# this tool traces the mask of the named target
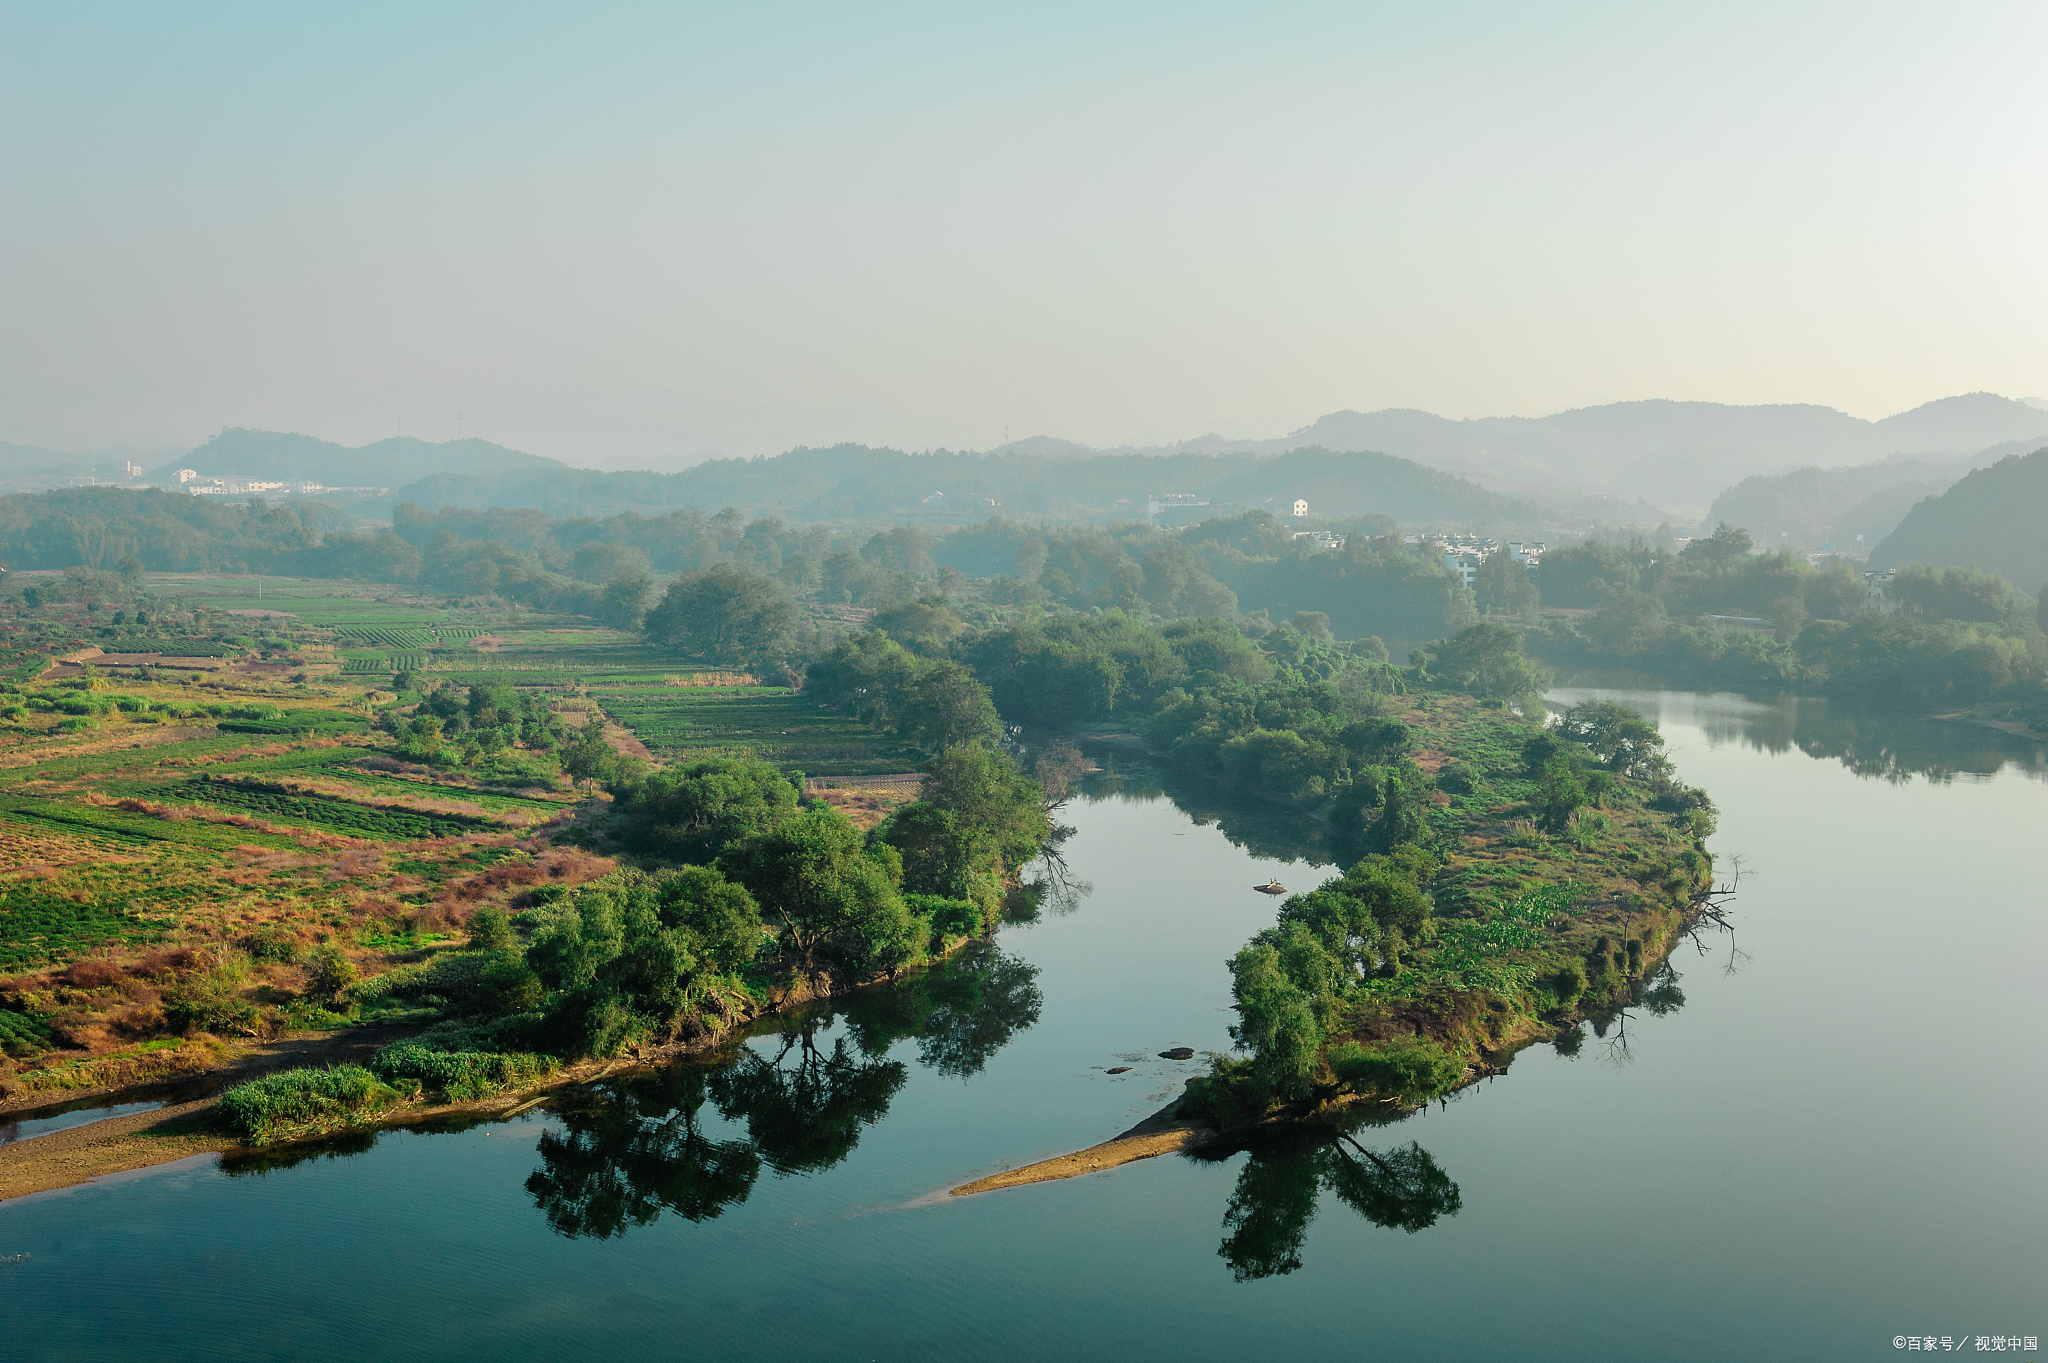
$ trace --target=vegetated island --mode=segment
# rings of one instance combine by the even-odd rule
[[[1407,671],[1311,640],[1285,666],[1198,622],[1165,628],[1163,641],[1205,665],[1188,685],[1130,698],[1130,725],[1173,762],[1322,822],[1346,870],[1280,905],[1276,925],[1259,933],[1230,961],[1240,1055],[1222,1056],[1169,1107],[1103,1145],[955,1187],[963,1195],[1084,1173],[1240,1134],[1256,1126],[1310,1119],[1332,1105],[1363,1101],[1410,1109],[1503,1068],[1516,1048],[1543,1037],[1577,1038],[1579,1022],[1636,1004],[1664,1012],[1683,1002],[1665,958],[1711,904],[1713,807],[1705,793],[1675,780],[1658,730],[1634,710],[1601,700],[1571,707],[1553,727],[1525,714],[1542,679],[1509,629],[1482,622],[1418,654]],[[996,645],[1021,676],[1042,667],[1098,671],[1135,642],[1098,623],[1057,638],[1015,636]]]

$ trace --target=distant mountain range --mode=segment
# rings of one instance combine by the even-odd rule
[[[1640,498],[1692,518],[1704,511],[1716,494],[1753,475],[1783,473],[1800,467],[1865,464],[1893,455],[1946,456],[1973,454],[2004,442],[2048,439],[2048,409],[1986,392],[1941,399],[1874,422],[1816,405],[1747,406],[1660,400],[1627,402],[1577,409],[1540,418],[1506,417],[1454,420],[1411,409],[1337,412],[1277,439],[1245,440],[1209,435],[1148,452],[1275,453],[1311,445],[1338,451],[1373,450],[1440,468],[1501,491],[1557,503],[1575,496],[1602,495],[1628,502]]]
[[[248,478],[284,481],[309,481],[331,486],[371,486],[395,488],[433,474],[491,474],[538,469],[567,469],[560,461],[517,451],[478,439],[434,443],[408,437],[391,438],[355,449],[305,435],[229,428],[196,449],[152,471],[151,478],[161,481],[186,467],[207,478]]]
[[[1020,520],[1079,520],[1143,516],[1148,498],[1171,492],[1200,501],[1202,518],[1260,507],[1287,515],[1296,499],[1308,500],[1312,516],[1342,518],[1377,513],[1406,522],[1533,529],[1556,521],[1555,511],[1409,460],[1379,454],[1300,449],[1282,455],[1189,453],[1121,454],[907,452],[850,445],[821,450],[804,449],[771,458],[711,461],[673,474],[526,467],[499,474],[440,473],[400,488],[393,496],[434,510],[444,505],[533,507],[563,518],[734,506],[752,515],[877,523],[966,524],[1001,515]]]
[[[1168,446],[1102,450],[1040,434],[985,453],[940,451],[921,454],[851,445],[799,449],[768,458],[710,460],[673,473],[600,472],[476,439],[439,443],[399,437],[354,449],[304,435],[232,429],[151,471],[157,479],[186,467],[204,475],[391,488],[393,498],[428,505],[536,507],[562,516],[729,506],[787,517],[961,522],[994,514],[1069,519],[1127,514],[1153,494],[1176,492],[1218,505],[1275,506],[1305,496],[1315,515],[1387,514],[1408,522],[1534,527],[1544,524],[1693,522],[1703,515],[1766,526],[1774,539],[1822,542],[1843,532],[1879,535],[1917,498],[1939,491],[1969,468],[2048,441],[2048,402],[1977,393],[1939,400],[1875,422],[1813,405],[1740,406],[1667,400],[1619,403],[1534,418],[1447,419],[1420,411],[1336,412],[1286,437],[1238,440],[1214,434]],[[0,486],[51,486],[84,472],[105,477],[113,451],[86,456],[0,445]]]

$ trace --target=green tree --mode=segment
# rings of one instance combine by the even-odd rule
[[[1386,771],[1379,784],[1379,815],[1365,827],[1365,846],[1372,852],[1387,853],[1403,845],[1427,842],[1431,836],[1427,815],[1430,793],[1429,777],[1410,765]]]
[[[629,870],[586,884],[542,915],[526,953],[527,964],[551,992],[547,1020],[564,1048],[576,1054],[608,1056],[639,1037],[667,1039],[709,1006],[725,1012],[728,989],[717,982],[750,965],[760,945],[760,911],[746,891],[709,868],[695,867],[660,876]]]
[[[1940,568],[1926,564],[1909,564],[1900,568],[1886,588],[1886,597],[1905,610],[1925,619],[1991,623],[2002,623],[2021,615],[2020,599],[2004,576],[1967,567]]]
[[[920,788],[920,800],[950,813],[975,842],[990,874],[1003,881],[1039,854],[1052,830],[1039,786],[1020,771],[1006,753],[974,743],[952,747],[929,764]]]
[[[608,581],[602,593],[602,615],[606,622],[617,629],[629,632],[639,630],[654,599],[654,586],[652,578],[644,572],[622,574]]]
[[[1657,727],[1632,708],[1607,701],[1586,701],[1567,709],[1559,720],[1558,732],[1583,744],[1611,770],[1625,776],[1651,778],[1668,774],[1671,764],[1663,755],[1664,741]]]
[[[574,738],[562,749],[560,760],[565,773],[584,784],[587,790],[599,782],[610,778],[618,769],[617,757],[604,736],[605,721],[601,713],[592,713],[577,731]]]
[[[1232,993],[1239,1021],[1229,1029],[1238,1046],[1252,1053],[1254,1068],[1275,1096],[1290,1100],[1308,1092],[1324,1035],[1313,997],[1290,977],[1274,944],[1255,940],[1231,959]]]
[[[1587,786],[1577,764],[1567,755],[1559,754],[1546,760],[1537,775],[1538,791],[1536,800],[1537,822],[1540,827],[1552,833],[1562,833],[1573,817],[1588,801]]]
[[[1681,551],[1680,559],[1689,565],[1712,569],[1726,568],[1743,561],[1751,554],[1753,544],[1750,534],[1745,530],[1721,521],[1711,536],[1695,540]]]
[[[1501,614],[1521,614],[1532,610],[1539,604],[1539,593],[1525,566],[1504,550],[1487,555],[1476,571],[1473,589],[1477,605],[1482,615]]]
[[[920,659],[879,630],[869,630],[840,641],[832,650],[807,668],[805,692],[820,707],[839,709],[878,727],[895,728],[903,704],[919,672]]]
[[[798,812],[800,800],[797,788],[772,765],[752,758],[715,758],[656,770],[618,797],[627,821],[627,839],[635,846],[673,860],[710,860],[734,842],[769,832]]]
[[[883,633],[917,653],[928,656],[942,655],[947,647],[965,628],[950,599],[938,593],[929,593],[914,600],[880,612],[869,621],[869,628]]]
[[[814,807],[789,818],[773,830],[732,845],[718,859],[721,870],[744,885],[780,922],[785,946],[814,977],[828,960],[858,974],[894,969],[915,960],[924,947],[923,934],[881,861],[868,853],[862,833],[840,811]]]
[[[986,687],[962,664],[945,660],[929,662],[917,669],[900,702],[896,728],[901,735],[927,752],[944,753],[966,744],[995,744],[1002,739],[1003,727]]]
[[[725,564],[683,577],[671,585],[660,604],[647,614],[644,627],[651,640],[697,659],[742,664],[760,673],[785,657],[794,643],[797,612],[782,584]]]
[[[1545,671],[1525,655],[1519,634],[1503,625],[1482,621],[1463,630],[1449,640],[1432,646],[1432,671],[1448,685],[1477,696],[1513,700],[1539,695],[1548,681]]]

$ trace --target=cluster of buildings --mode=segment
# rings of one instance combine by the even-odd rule
[[[1540,542],[1509,542],[1505,544],[1491,538],[1469,535],[1432,535],[1410,534],[1403,537],[1406,543],[1419,546],[1430,543],[1440,546],[1442,567],[1447,571],[1457,573],[1465,587],[1472,588],[1480,565],[1497,553],[1506,552],[1513,561],[1523,566],[1532,578],[1538,574],[1546,545]]]
[[[385,488],[332,486],[310,481],[207,477],[191,469],[179,469],[165,485],[195,495],[238,496],[259,495],[292,496],[348,495],[361,496],[380,496],[389,493]]]

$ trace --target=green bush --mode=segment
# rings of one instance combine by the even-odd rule
[[[1426,1102],[1450,1090],[1464,1077],[1465,1063],[1433,1042],[1410,1036],[1382,1043],[1371,1051],[1351,1040],[1330,1049],[1326,1058],[1335,1075],[1350,1087],[1409,1103]]]
[[[1569,1006],[1585,993],[1588,983],[1588,977],[1584,965],[1576,959],[1561,967],[1550,977],[1548,982],[1562,1005]]]
[[[358,981],[359,973],[355,963],[337,946],[330,943],[316,947],[307,960],[309,989],[318,994],[331,998],[338,998]]]
[[[494,950],[513,947],[515,940],[509,919],[502,909],[494,905],[485,905],[472,914],[467,926],[470,947],[481,950]]]
[[[1453,761],[1443,766],[1436,774],[1436,782],[1439,788],[1455,794],[1470,794],[1480,785],[1480,773],[1471,764],[1463,761]]]
[[[208,963],[179,977],[163,997],[164,1016],[173,1028],[186,1032],[208,1032],[217,1035],[254,1035],[261,1027],[262,1015],[255,1005],[239,996],[249,979],[248,957],[238,950],[217,947]]]
[[[370,1062],[374,1071],[388,1079],[412,1080],[443,1093],[449,1101],[466,1101],[533,1084],[558,1072],[561,1063],[554,1057],[540,1054],[473,1051],[443,1051],[416,1040],[393,1044],[379,1050]]]
[[[361,1065],[345,1064],[324,1069],[302,1068],[275,1073],[231,1088],[219,1101],[219,1114],[231,1128],[258,1146],[289,1137],[352,1124],[397,1101],[401,1095]]]
[[[303,943],[289,931],[272,924],[266,924],[250,932],[240,939],[239,944],[253,960],[286,964],[296,963],[303,955]]]
[[[1260,1116],[1270,1106],[1274,1096],[1273,1084],[1259,1071],[1254,1060],[1217,1056],[1212,1059],[1211,1074],[1189,1080],[1177,1108],[1177,1116],[1201,1120],[1220,1130]]]
[[[981,907],[971,901],[935,895],[906,894],[903,900],[912,913],[930,922],[932,939],[936,944],[955,937],[980,935],[987,927]]]
[[[350,993],[355,1002],[367,1004],[384,997],[465,1014],[496,1015],[529,1012],[539,1007],[543,991],[541,981],[515,950],[445,953],[426,963],[401,967],[359,984]]]

